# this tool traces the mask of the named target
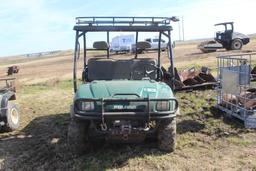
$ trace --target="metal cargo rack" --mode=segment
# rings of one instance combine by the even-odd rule
[[[76,25],[74,26],[74,30],[90,32],[98,32],[102,31],[105,32],[112,31],[133,32],[145,32],[168,31],[172,30],[171,23],[172,20],[174,22],[179,21],[177,17],[169,17],[171,18],[165,17],[77,17],[76,20]]]
[[[217,106],[215,106],[229,115],[237,118],[243,121],[246,128],[256,128],[256,84],[250,80],[253,76],[252,72],[253,63],[256,59],[256,53],[244,53],[242,54],[237,54],[221,56],[217,57],[218,71],[218,82],[220,83],[217,90],[218,93],[217,98]]]
[[[14,92],[16,91],[15,82],[16,78],[0,78],[0,91],[10,90]]]
[[[175,17],[169,17],[171,18],[163,17],[77,17],[76,20],[76,24],[79,25],[99,26],[119,26],[117,25],[126,26],[136,26],[134,25],[142,26],[146,26],[159,25],[157,26],[164,25],[170,25],[171,21],[175,20],[179,20]]]

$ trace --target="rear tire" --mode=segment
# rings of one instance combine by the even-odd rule
[[[8,108],[6,116],[6,122],[4,128],[5,131],[13,131],[18,129],[20,125],[20,113],[18,107],[16,105],[9,102],[8,103]]]
[[[175,150],[176,144],[176,118],[172,118],[174,119],[168,119],[161,121],[158,130],[158,148],[163,151],[169,152],[173,152]]]
[[[231,47],[232,50],[240,50],[242,48],[243,44],[242,40],[238,39],[234,39],[232,42]]]

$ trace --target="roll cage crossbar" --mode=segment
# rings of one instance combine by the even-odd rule
[[[135,46],[135,58],[139,57],[138,56],[138,50],[137,46],[138,40],[138,32],[159,32],[158,53],[158,63],[157,65],[160,69],[161,43],[162,36],[167,37],[168,41],[167,47],[168,49],[168,56],[170,60],[170,64],[169,71],[173,78],[174,78],[173,52],[172,48],[171,39],[171,30],[172,32],[171,22],[176,22],[180,20],[176,17],[117,17],[76,17],[76,24],[73,29],[76,31],[75,45],[74,60],[73,77],[74,91],[77,92],[77,60],[80,55],[80,47],[79,38],[83,38],[84,66],[84,71],[87,66],[87,51],[94,50],[92,51],[99,50],[105,50],[107,54],[107,58],[111,57],[110,56],[110,48],[104,49],[90,49],[86,47],[86,34],[89,32],[107,32],[107,42],[109,45],[109,32],[135,32],[136,36],[135,41],[136,41]],[[173,80],[172,81],[172,88],[173,86]]]

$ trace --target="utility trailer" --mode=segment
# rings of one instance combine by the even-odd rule
[[[218,76],[219,86],[217,90],[218,93],[217,98],[217,108],[225,112],[230,116],[235,117],[243,121],[246,128],[256,128],[256,86],[255,82],[251,82],[252,75],[251,74],[252,62],[256,57],[256,53],[243,53],[245,54],[226,55],[217,57],[218,67]]]
[[[219,23],[214,25],[217,26],[224,26],[224,31],[218,31],[216,32],[214,40],[202,42],[198,47],[203,53],[208,53],[217,51],[219,49],[234,50],[238,50],[242,49],[242,46],[248,44],[250,40],[250,39],[247,35],[241,34],[243,33],[234,32],[234,23],[232,22],[227,22],[223,23]]]
[[[15,82],[15,78],[0,78],[0,103],[0,130],[8,131],[12,131],[17,130],[20,124],[20,113],[18,108],[15,104],[10,101],[12,101],[16,100],[16,96],[15,91],[16,93]]]
[[[133,33],[129,35],[120,35],[112,38],[110,49],[111,52],[115,52],[116,54],[121,52],[126,53],[131,52],[132,48],[132,44],[136,43],[135,42]]]

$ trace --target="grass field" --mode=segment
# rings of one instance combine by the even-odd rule
[[[213,107],[216,103],[215,96],[215,91],[211,90],[177,93],[176,96],[180,104],[181,113],[178,117],[177,128],[177,148],[175,152],[171,153],[165,153],[158,150],[155,143],[151,142],[147,142],[140,144],[130,144],[126,145],[116,144],[103,144],[96,146],[85,154],[81,155],[74,155],[69,152],[67,146],[67,129],[69,121],[69,107],[72,102],[73,94],[71,77],[72,73],[72,52],[68,51],[54,56],[50,56],[43,58],[29,58],[19,57],[0,59],[1,63],[0,68],[1,73],[5,74],[6,67],[13,64],[21,66],[21,71],[18,75],[19,83],[19,88],[17,94],[17,103],[20,108],[22,116],[21,125],[20,129],[14,132],[8,133],[0,132],[0,170],[111,170],[252,170],[256,171],[256,134],[255,130],[245,129],[239,121],[231,118],[227,118]],[[202,54],[196,48],[196,44],[184,44],[178,45],[175,49],[175,63],[177,67],[181,69],[190,66],[195,65],[199,66],[204,65],[209,66],[213,69],[216,68],[216,55],[231,53],[223,51],[209,54]],[[244,48],[244,50],[256,50],[256,41],[254,41]],[[150,53],[142,56],[153,56],[156,54]],[[82,64],[80,59],[79,67],[81,72]],[[166,64],[167,58],[162,62]]]

